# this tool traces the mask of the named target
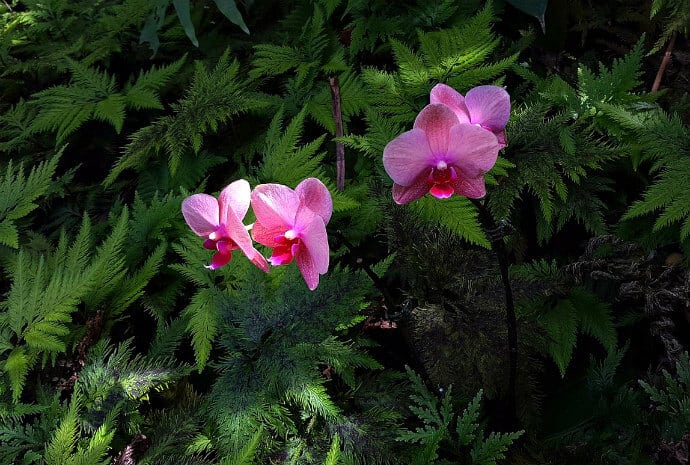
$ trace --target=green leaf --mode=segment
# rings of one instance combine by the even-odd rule
[[[480,225],[478,219],[478,214],[475,207],[467,198],[454,195],[448,199],[438,199],[429,195],[427,195],[412,203],[411,206],[418,214],[422,219],[430,223],[440,224],[470,243],[474,244],[490,249],[491,245]]]
[[[556,363],[562,376],[564,376],[567,367],[571,359],[574,348],[576,344],[577,332],[577,312],[571,300],[563,299],[553,308],[548,310],[540,316],[540,320],[551,340],[547,347],[549,354]]]
[[[325,465],[337,465],[342,462],[340,462],[340,453],[341,455],[340,446],[340,437],[336,434],[335,434],[330,448],[325,460]]]
[[[227,18],[233,23],[241,28],[244,32],[248,34],[250,33],[243,19],[241,14],[236,5],[235,0],[214,0],[218,8],[223,14]]]
[[[160,44],[157,32],[163,25],[168,5],[168,1],[164,1],[154,7],[154,11],[147,19],[144,26],[141,31],[139,42],[140,44],[149,43],[155,57]]]
[[[30,365],[28,356],[27,356],[23,347],[16,347],[6,359],[4,369],[10,379],[10,383],[12,391],[12,399],[14,403],[18,402],[22,392],[24,384]]]
[[[185,33],[193,44],[197,47],[199,46],[198,40],[195,34],[195,28],[193,24],[191,19],[190,8],[190,0],[173,0],[173,4],[179,19],[185,31]]]
[[[205,366],[211,351],[213,341],[218,332],[219,314],[219,309],[223,296],[220,291],[214,288],[201,289],[193,298],[191,302],[183,312],[183,315],[188,318],[188,329],[192,334],[192,339],[198,371],[201,372]]]
[[[18,233],[17,229],[11,221],[7,219],[0,221],[0,244],[4,244],[11,247],[15,249],[19,247],[18,237]]]

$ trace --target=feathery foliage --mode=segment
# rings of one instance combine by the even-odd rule
[[[0,243],[17,249],[19,245],[19,232],[16,222],[25,217],[39,206],[35,203],[49,189],[59,159],[62,154],[63,148],[50,159],[42,162],[32,168],[29,173],[25,176],[23,164],[15,168],[11,159],[7,165],[5,173],[0,179],[0,202],[2,206],[0,210]]]
[[[661,386],[654,386],[642,380],[638,382],[654,404],[655,414],[659,416],[662,436],[667,440],[678,441],[690,429],[690,359],[687,352],[683,352],[675,364],[675,377],[666,370],[662,370],[663,382]]]
[[[453,412],[452,395],[452,386],[443,392],[440,402],[437,396],[430,392],[416,373],[408,369],[408,375],[414,392],[410,397],[413,403],[410,407],[411,412],[420,419],[423,425],[413,430],[403,428],[399,433],[397,440],[419,445],[414,448],[411,464],[421,464],[439,463],[439,453],[443,453],[443,442],[464,447],[471,445],[469,452],[472,464],[481,465],[496,465],[500,460],[505,459],[505,453],[510,445],[525,432],[499,433],[493,432],[486,436],[479,424],[480,413],[481,389],[460,415]],[[451,426],[455,422],[455,429]]]
[[[518,67],[512,68],[536,87],[526,105],[515,109],[508,127],[509,145],[507,157],[516,167],[507,169],[508,174],[491,192],[489,206],[498,218],[508,217],[517,200],[528,193],[538,205],[536,220],[538,242],[545,243],[571,221],[577,221],[591,234],[601,234],[607,231],[605,202],[602,198],[612,191],[612,183],[609,177],[601,175],[612,166],[612,162],[626,154],[628,147],[614,141],[626,133],[618,120],[610,114],[622,111],[629,113],[644,100],[633,92],[639,82],[638,78],[643,52],[641,40],[625,58],[614,61],[610,70],[601,64],[598,74],[583,66],[579,67],[577,84],[574,88],[558,76],[544,80]]]
[[[175,175],[184,157],[193,157],[200,151],[204,135],[218,131],[220,127],[236,115],[263,107],[264,99],[258,94],[246,91],[247,83],[239,79],[240,63],[231,59],[227,49],[211,71],[201,62],[196,62],[192,81],[183,98],[171,106],[173,113],[155,120],[152,124],[145,126],[133,133],[123,155],[117,162],[104,181],[106,186],[111,185],[124,170],[129,169],[142,170],[150,158],[163,152],[168,154],[168,167],[171,174]]]
[[[676,229],[680,225],[679,237],[680,241],[686,241],[690,235],[690,197],[686,184],[690,171],[690,131],[677,116],[670,117],[661,111],[653,114],[631,118],[626,121],[630,130],[640,135],[640,145],[643,161],[651,162],[650,172],[657,177],[645,193],[643,198],[633,203],[623,217],[623,220],[630,220],[649,215],[655,215],[656,217],[650,236],[668,228]]]

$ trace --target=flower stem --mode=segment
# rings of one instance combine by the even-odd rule
[[[671,37],[670,41],[665,52],[651,89],[651,93],[658,91],[660,87],[662,78],[669,63],[672,55],[675,43],[676,37],[675,31]]]
[[[489,233],[489,238],[492,244],[492,248],[497,258],[502,279],[505,294],[506,318],[508,345],[508,354],[509,370],[507,399],[508,427],[512,427],[515,423],[517,418],[516,403],[516,386],[518,349],[517,324],[512,290],[509,277],[509,265],[508,258],[503,241],[503,234],[487,207],[480,200],[470,199],[478,210],[480,219]]]
[[[393,307],[393,301],[387,287],[380,277],[374,273],[370,266],[362,259],[358,257],[357,262],[372,281],[374,285],[379,291],[383,297],[384,301],[384,307],[385,319],[388,319],[388,309]],[[347,248],[350,252],[354,252],[354,246],[345,237],[340,230],[330,234],[339,239]]]
[[[333,116],[335,123],[335,134],[336,138],[342,137],[344,133],[341,106],[339,82],[337,77],[329,77],[328,79],[331,93],[331,107]],[[336,142],[336,158],[337,180],[337,189],[341,191],[344,190],[345,180],[345,160],[344,145],[340,142]]]

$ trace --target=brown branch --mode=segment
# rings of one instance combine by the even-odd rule
[[[331,106],[333,117],[335,121],[335,135],[337,139],[343,136],[343,126],[340,93],[339,82],[337,77],[330,77],[328,78],[331,94]],[[344,190],[345,180],[345,160],[344,145],[340,142],[336,142],[336,157],[337,179],[337,190]]]
[[[659,90],[661,83],[662,78],[669,63],[674,48],[676,37],[675,31],[672,35],[668,45],[665,52],[650,92],[655,92]]]

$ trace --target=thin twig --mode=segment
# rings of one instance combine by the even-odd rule
[[[675,31],[672,35],[668,45],[665,52],[650,92],[655,92],[659,90],[661,83],[662,78],[670,61],[673,51],[675,43],[676,37]]]
[[[385,305],[384,311],[386,320],[388,318],[388,309],[394,308],[392,298],[385,283],[381,279],[378,275],[376,275],[368,264],[360,257],[357,262],[372,281],[375,286],[381,293],[383,297]],[[351,252],[353,252],[355,247],[344,236],[341,231],[335,231],[332,235],[340,240],[347,248]]]
[[[337,139],[344,135],[343,127],[339,82],[337,77],[330,77],[328,78],[331,94],[331,107],[333,116],[335,123],[335,135]],[[345,158],[344,145],[340,142],[336,141],[336,157],[337,179],[337,189],[341,191],[344,190],[345,182]]]
[[[3,0],[3,2],[10,12],[13,12],[13,10],[11,6],[8,2],[7,0]]]
[[[507,403],[507,411],[509,415],[508,426],[510,429],[514,426],[517,419],[516,400],[516,387],[518,352],[517,325],[512,290],[509,277],[509,263],[502,236],[497,238],[490,235],[493,250],[497,258],[505,293],[506,315],[507,334],[508,340],[507,353],[509,365],[509,369]],[[481,219],[486,229],[493,230],[499,229],[490,212],[482,202],[474,199],[470,199],[477,208]]]

